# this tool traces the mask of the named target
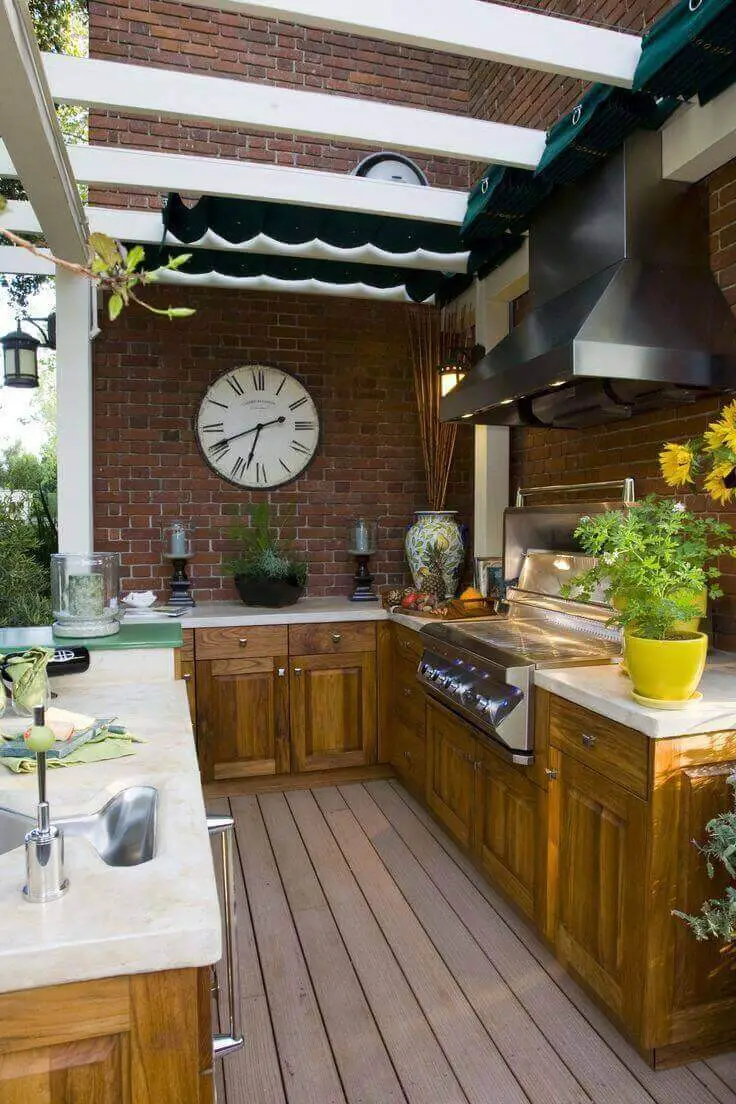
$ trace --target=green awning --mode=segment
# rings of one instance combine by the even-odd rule
[[[189,208],[177,194],[171,194],[162,213],[162,244],[156,255],[147,250],[147,263],[160,265],[186,245],[193,256],[181,270],[181,278],[204,277],[217,286],[328,291],[343,288],[346,294],[368,294],[422,302],[434,296],[444,297],[472,281],[472,272],[498,263],[494,258],[508,255],[518,247],[518,239],[509,240],[507,235],[482,243],[470,255],[468,246],[461,241],[459,226],[270,202],[204,196]]]
[[[645,90],[657,96],[677,96],[688,100],[697,94],[701,103],[706,103],[736,80],[736,3],[732,0],[681,0],[678,4],[657,21],[643,38],[641,56],[635,73],[633,86],[635,90]]]
[[[625,141],[636,128],[658,129],[678,105],[677,100],[666,99],[658,102],[649,93],[629,91],[600,84],[591,87],[574,109],[556,123],[548,132],[545,149],[535,172],[536,179],[551,185],[571,183],[599,164]]]
[[[550,185],[545,181],[536,179],[532,171],[496,165],[491,165],[485,171],[483,176],[470,193],[466,215],[461,230],[462,242],[471,246],[509,233],[518,234],[526,229],[534,210],[550,191]]]

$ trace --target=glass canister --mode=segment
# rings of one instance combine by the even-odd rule
[[[92,553],[82,554],[55,554],[51,556],[52,605],[55,619],[52,630],[56,636],[79,637],[95,637],[113,635],[120,630],[119,591],[120,559],[119,553]]]

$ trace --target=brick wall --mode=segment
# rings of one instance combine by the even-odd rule
[[[111,4],[90,0],[90,56],[294,88],[357,96],[465,115],[468,108],[468,60],[319,30],[221,12],[202,11],[156,0],[120,0]],[[130,147],[169,150],[343,172],[348,172],[373,149],[289,134],[266,134],[173,120],[90,112],[90,142]],[[419,155],[415,158],[435,185],[466,189],[469,179],[467,164]],[[161,206],[161,196],[95,189],[92,201],[109,205]]]
[[[635,476],[638,494],[669,492],[658,474],[657,454],[662,441],[699,435],[722,403],[709,399],[691,408],[667,409],[591,431],[524,429],[511,431],[511,492],[519,485],[595,481]],[[470,63],[470,114],[518,124],[547,128],[574,105],[584,88],[580,82],[502,67],[482,62]],[[711,267],[736,313],[736,160],[713,174],[707,182],[710,203]],[[661,0],[612,0],[604,4],[597,0],[525,0],[523,4],[600,22],[639,33],[672,4]],[[736,650],[736,560],[723,563],[725,597],[715,604],[714,623],[718,645]],[[699,495],[680,496],[696,511],[715,513],[712,502]],[[721,513],[736,526],[736,507]]]
[[[166,572],[160,554],[160,520],[182,512],[196,517],[200,526],[193,575],[200,599],[231,597],[235,591],[220,566],[229,549],[225,534],[235,509],[250,497],[218,479],[199,458],[190,424],[195,406],[208,381],[230,366],[262,357],[299,373],[317,398],[323,420],[323,444],[314,465],[295,484],[271,496],[275,505],[295,503],[299,549],[310,558],[310,594],[346,592],[353,566],[345,552],[347,523],[358,513],[381,518],[381,549],[374,564],[379,582],[404,582],[403,533],[413,511],[426,504],[406,333],[406,308],[400,305],[204,290],[176,293],[198,308],[194,321],[173,325],[131,310],[95,341],[96,546],[122,551],[129,586],[164,588]],[[284,86],[317,90],[466,114],[468,101],[468,61],[334,33],[150,0],[90,1],[90,56]],[[185,152],[342,172],[349,172],[371,149],[286,134],[261,134],[176,120],[91,112],[89,137],[93,143]],[[469,522],[472,511],[472,430],[462,429],[448,500]],[[469,179],[467,164],[416,156],[432,184],[466,189]],[[91,188],[92,203],[161,208],[162,195]]]
[[[203,391],[212,379],[233,365],[263,358],[299,374],[316,399],[322,422],[322,444],[314,463],[298,481],[267,496],[277,510],[290,502],[296,509],[297,549],[310,559],[309,594],[347,593],[354,564],[345,551],[348,523],[358,514],[380,519],[380,549],[372,564],[379,584],[404,582],[403,537],[413,511],[426,505],[407,336],[407,309],[404,305],[195,289],[182,293],[198,312],[193,319],[173,324],[132,308],[113,325],[106,325],[95,343],[95,547],[122,552],[125,587],[164,589],[169,572],[160,555],[162,521],[184,515],[197,518],[196,556],[191,573],[199,600],[234,597],[234,587],[221,565],[231,549],[226,533],[238,508],[255,497],[222,481],[203,463],[195,443],[191,420]],[[461,426],[447,506],[459,508],[461,520],[472,520],[473,429]],[[171,299],[171,288],[157,294],[162,301]]]

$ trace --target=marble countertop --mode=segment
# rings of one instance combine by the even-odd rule
[[[656,739],[723,731],[736,729],[736,655],[716,652],[710,656],[699,689],[703,696],[702,700],[675,711],[646,708],[635,702],[631,695],[631,682],[621,671],[618,664],[535,671],[535,685],[568,700]]]
[[[28,904],[21,895],[26,873],[23,846],[0,856],[0,993],[81,980],[202,965],[217,961],[221,953],[221,920],[200,781],[184,682],[157,682],[151,685],[94,683],[84,689],[59,687],[58,706],[102,716],[118,715],[131,732],[145,739],[132,757],[48,771],[48,793],[53,817],[96,811],[114,794],[130,784],[154,785],[159,791],[157,843],[154,860],[134,868],[107,867],[84,838],[66,839],[66,872],[71,884],[66,896],[45,905]],[[0,766],[0,805],[31,814],[35,813],[36,775],[14,775]]]
[[[317,597],[300,599],[295,605],[282,608],[249,607],[238,601],[221,601],[200,603],[181,618],[181,628],[193,629],[263,625],[282,625],[306,623],[325,623],[343,621],[380,621],[391,619],[409,628],[420,630],[429,619],[401,612],[390,613],[378,602],[352,602],[346,597]]]

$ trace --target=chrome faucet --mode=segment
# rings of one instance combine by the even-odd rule
[[[46,751],[40,751],[36,753],[37,763],[38,789],[37,825],[25,835],[26,868],[27,878],[23,893],[26,900],[33,903],[45,903],[59,898],[68,890],[69,882],[64,873],[64,838],[58,827],[50,823],[50,809],[46,794]],[[43,727],[45,723],[45,710],[43,706],[34,708],[33,726]]]

